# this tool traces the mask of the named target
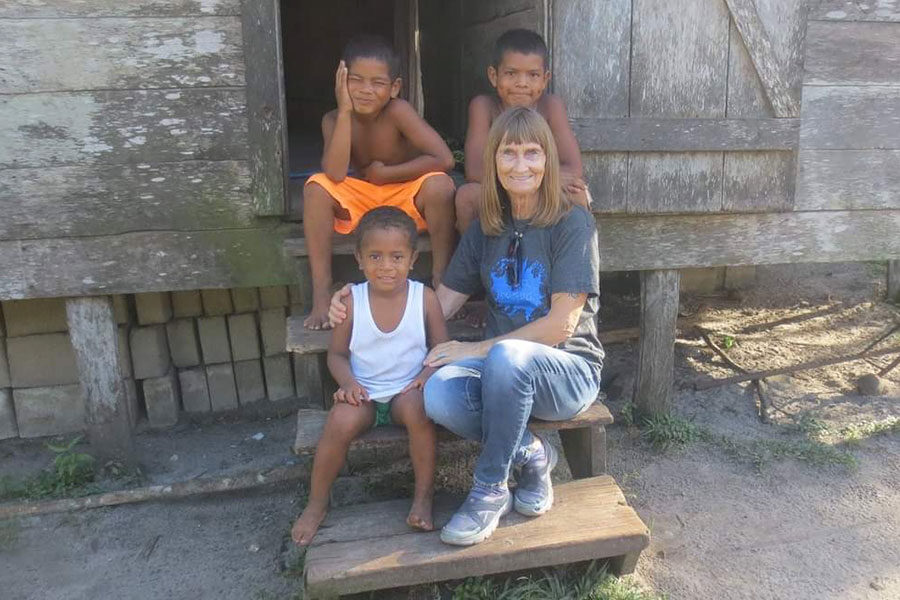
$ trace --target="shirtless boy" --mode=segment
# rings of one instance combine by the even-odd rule
[[[427,229],[431,236],[433,286],[437,286],[452,254],[454,239],[454,185],[447,173],[454,165],[452,153],[439,135],[421,118],[410,104],[398,97],[402,83],[397,55],[386,41],[376,36],[360,36],[348,42],[336,72],[335,93],[338,107],[322,117],[323,146],[322,171],[310,177],[305,186],[303,218],[313,285],[313,307],[303,324],[309,329],[329,328],[327,313],[331,294],[332,230],[345,234],[352,232],[365,212],[378,206],[396,206],[412,217],[420,231]],[[356,177],[347,176],[352,167]]]
[[[497,95],[478,95],[470,101],[468,112],[468,124],[465,145],[465,174],[467,183],[458,188],[455,199],[458,232],[463,233],[478,215],[480,196],[484,147],[491,124],[500,113],[511,107],[524,106],[537,110],[549,124],[558,148],[563,186],[571,201],[586,207],[589,203],[587,187],[583,179],[581,156],[577,141],[569,124],[565,104],[560,97],[544,92],[552,76],[547,65],[548,53],[545,42],[537,33],[522,29],[511,29],[502,34],[495,43],[493,62],[487,69],[487,75]]]

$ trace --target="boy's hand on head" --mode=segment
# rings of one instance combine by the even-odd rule
[[[383,162],[379,161],[373,161],[364,169],[364,178],[369,182],[376,185],[380,185],[387,182],[384,176],[384,170],[385,166]]]
[[[335,96],[336,96],[338,112],[352,112],[353,107],[351,98],[349,93],[347,79],[348,81],[348,69],[344,61],[340,60],[335,77]]]
[[[345,321],[347,317],[347,307],[343,300],[349,296],[351,292],[351,284],[348,283],[333,294],[329,307],[328,314],[329,322],[333,328]]]

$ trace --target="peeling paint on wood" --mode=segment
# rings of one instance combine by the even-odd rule
[[[207,17],[187,19],[100,19],[0,20],[0,61],[4,66],[0,73],[0,94],[97,89],[130,89],[244,86],[243,44],[239,17]]]
[[[195,160],[241,160],[247,158],[247,122],[244,90],[186,90],[108,91],[0,96],[0,168],[61,166],[86,163],[111,164]]]
[[[79,17],[167,17],[228,15],[232,16],[241,14],[241,0],[58,0],[4,0],[0,5],[0,18],[29,18],[33,19]]]
[[[804,101],[801,131],[801,148],[816,149],[896,149],[900,144],[900,86],[877,86],[867,87],[845,86],[806,86],[804,90]]]
[[[900,23],[856,22],[810,22],[807,39],[806,72],[804,83],[808,85],[881,85],[900,84]]]
[[[5,207],[0,226],[0,240],[119,234],[135,230],[195,230],[221,228],[253,227],[255,213],[249,192],[249,170],[246,162],[223,161],[219,162],[190,161],[185,163],[86,166],[0,170],[0,205]]]
[[[796,206],[798,210],[841,210],[900,209],[900,149],[887,150],[804,150],[800,152],[798,186]],[[900,146],[900,139],[895,145]]]

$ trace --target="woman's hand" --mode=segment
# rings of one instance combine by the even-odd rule
[[[438,367],[467,358],[477,358],[486,356],[487,352],[485,345],[481,342],[469,342],[449,341],[437,345],[429,352],[424,361],[425,367]]]
[[[329,306],[328,315],[329,322],[333,328],[343,322],[347,317],[347,308],[343,299],[350,295],[351,291],[351,284],[348,283],[334,293]]]

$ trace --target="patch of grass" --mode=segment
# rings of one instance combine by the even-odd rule
[[[858,445],[862,440],[883,435],[895,434],[900,433],[900,418],[892,417],[882,421],[875,421],[852,424],[845,427],[840,430],[841,442],[848,445],[854,446]]]
[[[629,579],[620,579],[608,573],[606,567],[594,562],[586,566],[578,565],[551,571],[501,580],[494,578],[475,578],[467,580],[452,589],[452,600],[658,600],[662,597],[643,590]]]
[[[817,467],[838,466],[852,469],[858,466],[856,458],[851,454],[833,446],[813,439],[799,440],[777,440],[767,439],[737,440],[728,436],[716,434],[704,429],[700,434],[701,440],[718,448],[731,458],[739,462],[752,465],[759,471],[774,461],[787,458],[798,460]]]
[[[821,421],[813,417],[808,413],[804,412],[796,421],[795,424],[796,428],[807,436],[812,439],[817,439],[824,435],[828,430],[828,426]]]
[[[34,476],[18,481],[10,477],[0,478],[0,500],[59,498],[59,497],[83,495],[95,491],[94,487],[90,485],[95,479],[96,473],[95,460],[91,455],[74,451],[76,446],[81,442],[82,437],[76,437],[67,443],[61,444],[46,443],[46,447],[54,454],[52,469],[44,470]]]
[[[737,339],[733,336],[727,334],[722,336],[721,343],[722,348],[726,350],[730,350],[736,343]]]
[[[17,521],[9,520],[4,521],[0,521],[0,551],[7,549],[13,546],[18,540],[20,530],[20,526]]]
[[[631,426],[635,424],[635,408],[634,403],[630,401],[623,405],[619,412],[619,417],[621,422],[627,426]]]
[[[664,451],[674,447],[681,447],[700,439],[700,430],[696,425],[680,417],[669,414],[651,416],[644,420],[642,435],[648,441],[657,449]]]

